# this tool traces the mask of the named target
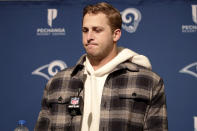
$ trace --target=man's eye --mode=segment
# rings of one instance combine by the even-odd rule
[[[88,29],[84,28],[83,27],[82,32],[86,33],[87,31],[88,33]]]
[[[102,30],[103,29],[96,29],[95,32],[100,33]]]

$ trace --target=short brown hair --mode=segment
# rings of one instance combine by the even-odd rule
[[[86,6],[83,10],[83,19],[85,15],[89,13],[96,14],[101,13],[105,14],[109,21],[109,24],[111,28],[112,32],[117,29],[121,29],[122,21],[122,19],[119,11],[111,5],[107,3],[103,2],[99,3],[98,3],[94,5],[90,5]]]

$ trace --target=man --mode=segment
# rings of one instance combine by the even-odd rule
[[[48,82],[44,91],[41,110],[35,127],[35,131],[65,131],[69,130],[74,131],[142,131],[167,131],[167,120],[166,105],[163,80],[156,74],[151,71],[151,66],[147,58],[128,49],[117,47],[117,42],[121,36],[121,25],[122,23],[121,16],[118,10],[106,3],[102,2],[95,5],[90,5],[84,8],[83,15],[83,25],[82,29],[83,41],[83,45],[87,53],[81,57],[76,66],[64,70],[58,73]],[[82,96],[84,100],[84,107],[81,115],[72,116],[69,112],[68,105],[70,97],[79,95]]]

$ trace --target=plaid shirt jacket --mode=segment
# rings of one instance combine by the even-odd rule
[[[166,99],[165,97],[163,80],[156,74],[150,70],[146,69],[142,67],[132,63],[129,61],[125,61],[116,67],[108,76],[105,82],[101,101],[100,110],[100,120],[99,131],[168,131],[167,120]],[[82,56],[76,66],[71,68],[68,68],[58,73],[53,78],[49,80],[44,90],[41,109],[34,131],[80,131],[82,122],[82,116],[76,116],[72,118],[68,112],[67,106],[69,101],[70,96],[77,96],[79,89],[83,87],[86,77],[84,74],[84,67],[83,63],[85,59],[85,56]],[[83,91],[79,94],[83,97]]]

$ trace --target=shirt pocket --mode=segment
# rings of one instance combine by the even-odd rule
[[[131,119],[136,118],[141,120],[142,121],[143,121],[147,108],[149,104],[150,98],[150,91],[144,89],[136,88],[120,88],[118,92],[120,102],[123,107],[123,108],[127,113],[128,111],[129,119]]]
[[[68,110],[67,107],[69,103],[69,100],[70,96],[68,95],[64,95],[67,93],[55,92],[57,93],[50,94],[49,97],[48,101],[49,103],[50,111],[52,115],[61,114],[68,114]]]

